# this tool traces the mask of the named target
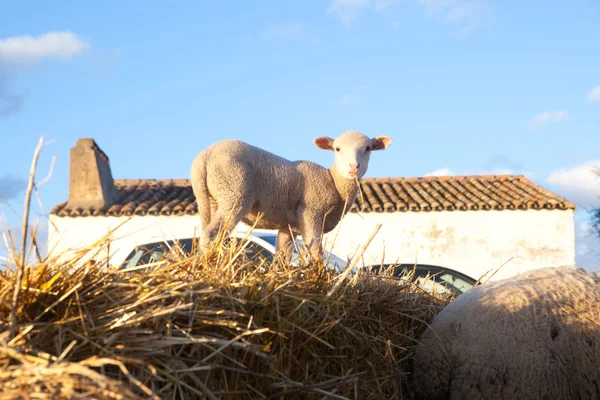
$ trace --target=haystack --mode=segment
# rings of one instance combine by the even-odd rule
[[[54,398],[134,399],[143,398],[211,399],[304,398],[367,399],[402,399],[408,397],[407,374],[416,338],[447,301],[430,295],[411,282],[393,283],[381,276],[349,276],[332,291],[338,276],[318,261],[302,267],[246,259],[239,249],[239,242],[217,247],[211,252],[184,256],[173,252],[162,261],[133,270],[111,268],[101,262],[80,264],[83,255],[58,263],[49,258],[26,266],[17,305],[14,338],[9,337],[11,297],[15,287],[15,265],[11,262],[0,275],[0,386],[1,398]],[[98,253],[103,243],[86,251]]]

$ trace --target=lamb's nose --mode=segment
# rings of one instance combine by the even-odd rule
[[[349,163],[349,167],[354,170],[357,170],[359,166],[359,163]]]

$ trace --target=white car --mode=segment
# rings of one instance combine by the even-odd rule
[[[190,237],[174,240],[165,240],[142,244],[135,247],[129,254],[121,265],[121,268],[131,268],[151,263],[156,262],[176,244],[182,249],[184,253],[188,254],[192,251],[194,239],[198,244],[198,240]],[[245,242],[240,243],[244,246],[246,256],[250,259],[257,257],[264,258],[267,262],[271,262],[275,256],[276,234],[269,232],[252,231]],[[324,251],[324,260],[330,268],[333,268],[339,272],[347,266],[347,262],[331,253]],[[300,257],[295,246],[291,263],[298,264]],[[232,235],[241,240],[246,236],[247,232],[239,231]],[[301,246],[301,241],[297,239],[297,244]]]

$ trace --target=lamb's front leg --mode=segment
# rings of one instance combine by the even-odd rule
[[[286,264],[290,264],[293,253],[293,248],[294,244],[293,242],[295,238],[293,234],[287,229],[280,229],[277,234],[276,243],[275,250],[276,248],[276,255],[279,256],[283,249],[283,259]]]
[[[313,259],[318,261],[322,256],[322,248],[321,244],[322,236],[322,218],[318,216],[318,214],[309,212],[308,210],[305,210],[298,215],[299,226],[302,238],[304,243],[308,248]]]

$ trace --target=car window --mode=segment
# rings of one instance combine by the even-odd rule
[[[253,260],[264,260],[270,263],[273,259],[273,254],[269,251],[257,243],[250,240],[245,248],[245,255],[248,259]]]
[[[423,278],[429,275],[439,286],[462,293],[463,293],[474,286],[474,282],[469,282],[458,274],[450,270],[439,267],[431,267],[420,265],[418,265],[415,272],[419,276]]]
[[[276,241],[277,235],[273,234],[264,234],[260,235],[256,235],[260,238],[264,240],[268,243],[275,247],[276,247]]]
[[[473,284],[453,275],[453,274],[445,272],[436,273],[432,271],[428,279],[426,279],[427,275],[419,276],[417,279],[419,283],[423,286],[425,290],[431,291],[435,288],[436,292],[441,293],[448,293],[456,292],[457,294],[461,294],[473,287]]]
[[[161,258],[164,253],[161,251],[154,251],[150,257],[149,262],[150,263],[158,262]]]
[[[455,288],[460,290],[464,292],[465,291],[473,287],[474,285],[450,273],[444,273],[438,275],[438,280],[446,282],[454,286]]]
[[[246,240],[245,249],[244,247],[243,255],[247,260],[258,261],[264,260],[265,262],[270,263],[273,259],[273,254],[268,250],[259,244],[251,240]],[[230,238],[224,239],[224,244],[227,245],[231,242]],[[240,241],[238,238],[238,243]]]
[[[410,279],[417,283],[427,291],[431,292],[435,289],[437,293],[445,293],[450,294],[452,293],[461,294],[474,287],[475,281],[459,273],[442,267],[419,264],[416,265],[402,264],[394,266],[393,276],[403,281]],[[369,268],[376,273],[380,273],[380,265],[375,265]],[[386,270],[393,265],[389,264],[382,267]],[[414,270],[414,276],[412,273]]]
[[[127,258],[123,266],[123,268],[128,268],[135,267],[139,262],[141,258],[144,254],[144,250],[142,249],[137,249],[139,250],[134,250]]]
[[[163,255],[169,251],[175,244],[172,240],[165,242],[156,242],[137,246],[126,258],[122,265],[123,268],[130,268],[160,261]]]

